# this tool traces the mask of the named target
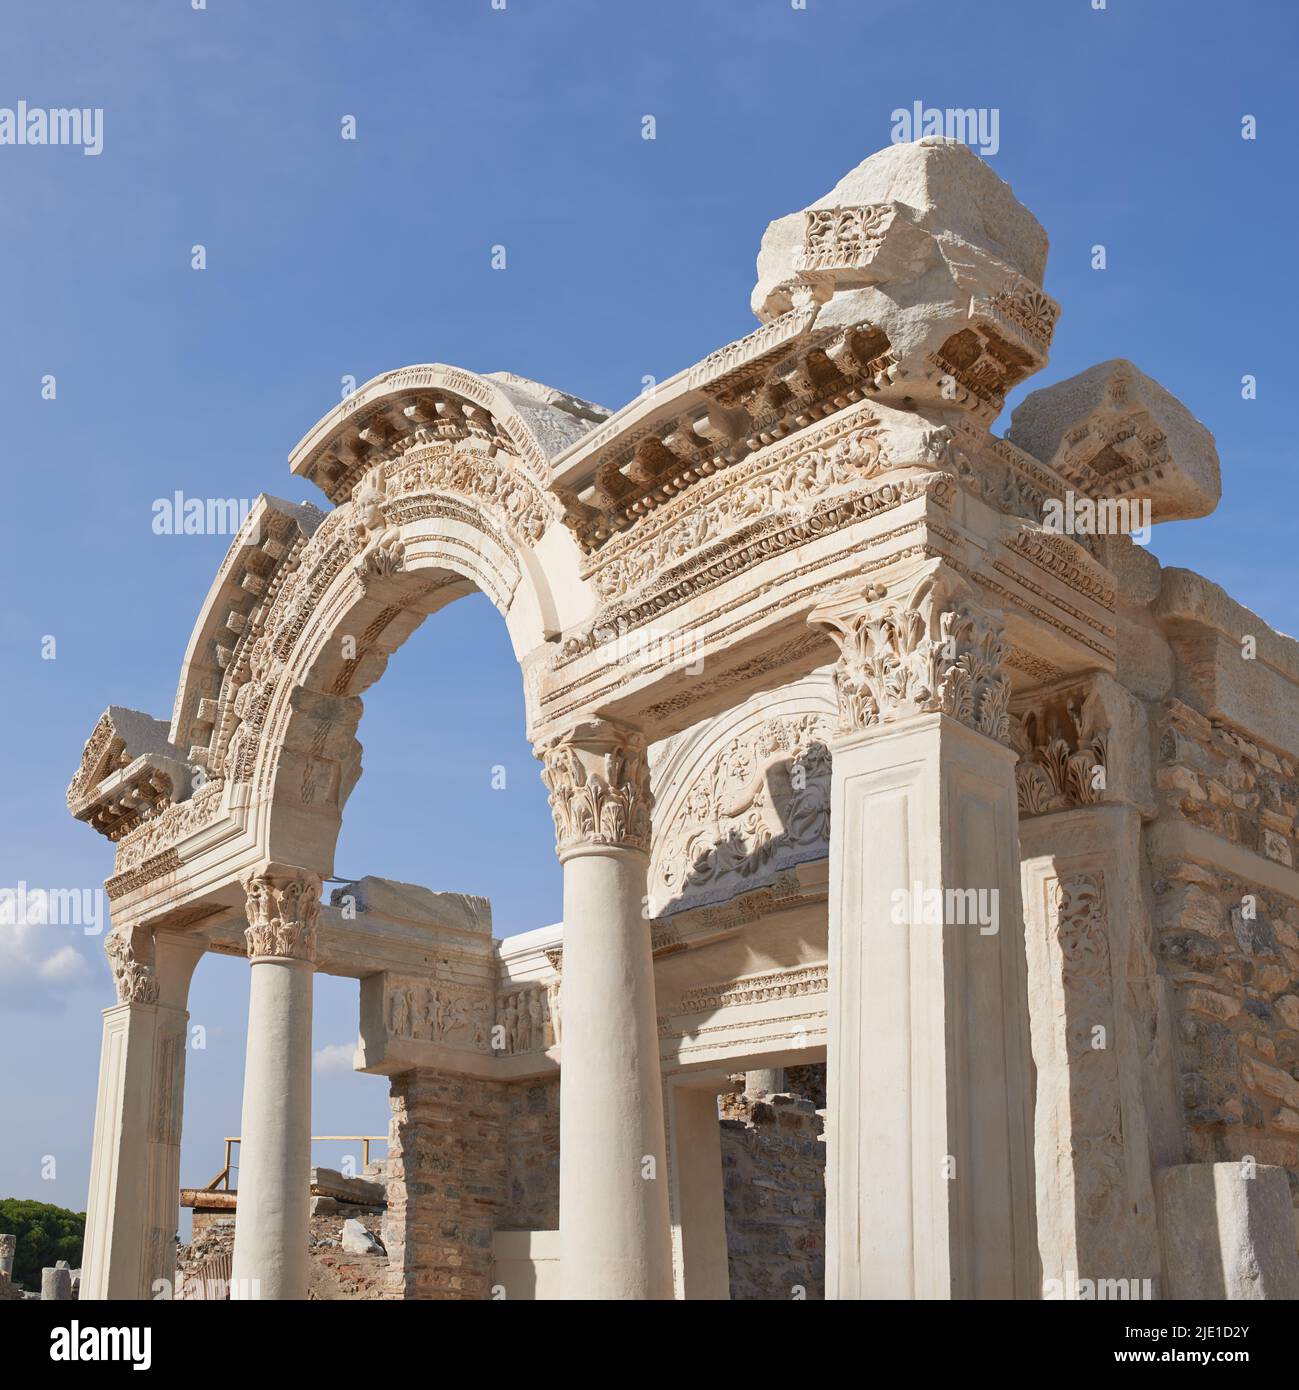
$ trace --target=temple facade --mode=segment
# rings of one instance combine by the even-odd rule
[[[169,721],[111,706],[93,729],[67,796],[72,813],[116,844],[108,955],[118,992],[104,1025],[81,1298],[145,1298],[174,1275],[188,983],[203,952],[247,955],[250,999],[233,1280],[235,1297],[306,1297],[313,976],[324,971],[360,981],[358,1069],[390,1077],[393,1110],[387,1241],[393,1297],[729,1298],[719,1097],[736,1073],[825,1065],[825,1295],[830,1298],[1299,1297],[1294,1198],[1299,1189],[1299,647],[1196,573],[1163,567],[1131,531],[1209,514],[1221,494],[1213,437],[1170,393],[1127,361],[1111,360],[1022,399],[1003,437],[992,431],[1010,391],[1046,364],[1060,308],[1043,290],[1047,234],[985,163],[959,143],[930,137],[873,154],[810,207],[773,222],[762,239],[752,305],[760,325],[614,412],[519,376],[421,364],[380,375],[328,412],[290,453],[290,470],[324,494],[321,508],[260,496],[198,611]],[[326,891],[345,802],[361,771],[362,694],[426,617],[477,588],[508,626],[563,869],[563,924],[495,941],[486,900],[369,878]],[[528,1183],[537,1147],[558,1144],[558,1193]]]

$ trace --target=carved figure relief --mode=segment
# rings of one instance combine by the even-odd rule
[[[558,1038],[548,1032],[549,1015],[547,986],[535,985],[511,991],[502,997],[497,1013],[497,1026],[502,1029],[500,1049],[506,1056],[544,1050]]]
[[[728,884],[735,891],[774,860],[778,850],[828,846],[830,805],[830,754],[824,741],[831,721],[822,714],[807,714],[793,718],[768,720],[752,735],[732,738],[697,777],[673,823],[663,831],[666,847],[659,860],[658,879],[662,890],[674,897],[690,889]]]
[[[489,1048],[492,1013],[490,998],[486,992],[452,984],[419,981],[390,987],[386,997],[388,1031],[393,1037],[481,1049]]]

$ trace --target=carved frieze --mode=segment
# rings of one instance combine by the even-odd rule
[[[488,456],[482,452],[441,444],[417,448],[383,469],[390,497],[442,490],[453,492],[475,503],[500,519],[519,541],[529,546],[538,543],[547,530],[552,514],[542,494],[519,467],[503,456]]]
[[[487,991],[449,982],[417,981],[390,983],[385,996],[385,1019],[389,1033],[397,1038],[484,1050],[490,1049],[493,1014],[491,997]]]
[[[494,1049],[505,1055],[515,1055],[544,1050],[559,1039],[551,1027],[550,996],[546,985],[536,984],[508,991],[501,996],[497,1007],[493,1043]]]
[[[827,964],[815,964],[740,978],[730,981],[698,986],[687,991],[673,1013],[681,1015],[708,1013],[725,1008],[766,1003],[772,1001],[825,993],[828,989],[829,976]]]
[[[152,856],[171,846],[175,846],[219,817],[223,802],[223,784],[221,779],[208,780],[189,800],[168,806],[152,819],[129,833],[118,842],[114,871],[120,875],[138,867]]]
[[[743,468],[731,471],[670,506],[633,536],[617,537],[599,552],[596,563],[588,570],[600,599],[608,601],[634,591],[653,577],[738,526],[802,508],[831,491],[873,477],[883,467],[878,432],[879,420],[873,416],[854,415],[853,427],[833,429],[815,443],[808,439],[760,456]]]

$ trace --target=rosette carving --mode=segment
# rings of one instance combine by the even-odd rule
[[[244,878],[243,884],[247,897],[247,927],[245,933],[250,960],[262,957],[282,957],[315,962],[320,907],[321,880],[316,874],[300,868],[271,864]]]

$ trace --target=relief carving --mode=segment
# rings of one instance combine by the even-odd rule
[[[1106,887],[1103,872],[1094,868],[1065,875],[1051,886],[1052,930],[1058,950],[1068,1072],[1070,1145],[1077,1211],[1095,1226],[1110,1216],[1124,1173],[1117,1048],[1114,1019]]]
[[[496,1022],[500,1046],[497,1050],[505,1055],[515,1055],[544,1050],[553,1042],[558,1041],[557,1033],[550,1031],[549,992],[546,986],[534,985],[511,991],[503,995],[497,1010]]]
[[[1091,689],[1084,695],[1077,691],[1053,696],[1012,719],[1011,742],[1019,757],[1015,771],[1020,815],[1032,816],[1098,803],[1104,789],[1108,738],[1103,707],[1098,691]]]
[[[481,1049],[489,1048],[492,1017],[491,1002],[486,992],[452,984],[421,981],[390,986],[386,999],[386,1020],[389,1033],[398,1038]]]
[[[806,714],[792,718],[767,720],[755,733],[730,739],[696,778],[674,820],[664,831],[656,879],[663,892],[675,897],[690,890],[724,888],[733,893],[774,861],[779,851],[828,847],[831,756],[824,740],[830,734],[830,719],[823,714]]]

